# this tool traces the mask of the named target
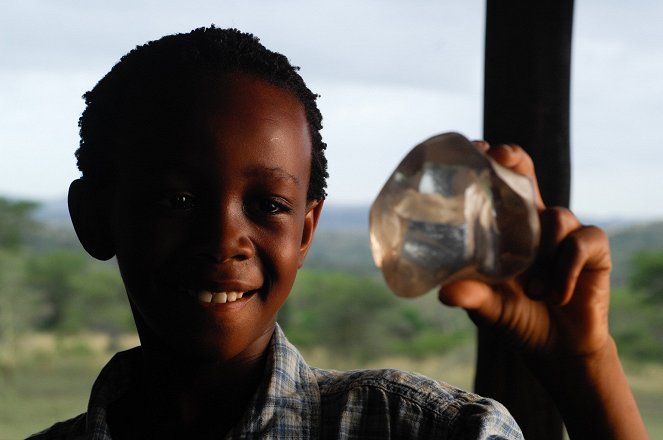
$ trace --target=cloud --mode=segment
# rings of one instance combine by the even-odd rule
[[[170,1],[56,2],[38,1],[16,2],[1,15],[0,24],[7,38],[0,39],[0,68],[7,69],[91,70],[101,68],[107,70],[125,53],[136,45],[169,33],[185,31],[213,23],[222,27],[235,27],[255,33],[272,49],[283,51],[311,77],[368,82],[411,83],[433,85],[445,84],[452,89],[467,88],[466,72],[481,68],[481,57],[483,12],[481,1],[453,2],[422,1],[413,3],[374,0],[358,2],[284,1],[277,2],[257,1],[199,1],[192,7],[183,7],[183,3]]]
[[[329,197],[331,201],[356,203],[369,201],[373,199],[396,166],[412,147],[431,136],[446,131],[463,131],[467,136],[478,137],[480,127],[480,103],[470,95],[425,88],[370,86],[347,83],[334,83],[325,86],[329,97],[321,100],[321,109],[325,117],[325,126],[341,127],[333,130],[324,129],[323,134],[328,145],[328,157],[330,165]]]
[[[615,1],[599,2],[577,2],[574,45],[572,113],[573,208],[596,215],[634,215],[642,217],[663,217],[663,200],[657,195],[662,182],[658,170],[663,164],[663,134],[657,128],[663,118],[663,31],[659,24],[663,16],[663,6],[660,2],[638,1],[627,4]]]
[[[331,198],[340,202],[368,202],[410,147],[433,134],[454,129],[478,138],[481,126],[484,2],[480,1],[324,1],[210,0],[193,2],[144,0],[104,2],[31,0],[0,5],[0,140],[0,192],[35,197],[50,197],[65,191],[69,181],[77,175],[72,155],[78,141],[76,122],[82,108],[81,94],[92,86],[121,56],[136,45],[161,36],[213,23],[254,32],[268,47],[287,54],[315,92],[322,94],[321,105],[325,118],[324,135],[330,146]],[[617,1],[588,0],[576,3],[572,93],[573,206],[586,213],[635,213],[663,216],[663,202],[658,202],[655,167],[663,163],[663,137],[657,128],[663,116],[663,3],[653,0]]]

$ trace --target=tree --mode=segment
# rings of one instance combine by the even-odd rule
[[[111,265],[99,262],[91,262],[84,272],[74,274],[71,279],[72,293],[69,298],[64,319],[59,325],[61,329],[73,331],[84,329],[103,332],[115,337],[123,333],[136,331],[134,325],[122,280],[117,269]]]
[[[87,257],[80,252],[64,250],[66,251],[55,251],[47,254],[30,256],[27,267],[27,277],[30,287],[42,293],[45,304],[49,307],[47,315],[40,325],[41,329],[50,330],[60,329],[66,319],[67,308],[75,292],[73,281],[77,274],[84,272],[88,263]]]
[[[36,225],[32,217],[33,212],[38,205],[36,203],[28,201],[14,201],[0,196],[0,249],[11,250],[18,250],[24,243],[26,237]]]
[[[663,305],[663,250],[658,251],[644,251],[636,253],[633,257],[632,264],[631,288],[642,293],[648,302]]]
[[[34,202],[22,201],[15,201],[0,196],[0,372],[4,376],[9,375],[13,368],[16,342],[19,334],[35,322],[42,310],[41,306],[34,292],[25,288],[25,262],[23,249],[27,236],[35,224],[31,216],[37,206]]]
[[[304,347],[324,346],[334,354],[349,358],[365,361],[383,353],[391,332],[387,328],[391,322],[381,317],[396,306],[396,300],[386,287],[366,277],[335,272],[301,271],[294,288],[279,317],[279,321],[283,326],[290,339],[297,345]]]
[[[414,301],[398,298],[386,287],[385,283],[368,276],[338,272],[301,270],[291,294],[279,315],[279,322],[295,345],[308,348],[323,347],[339,359],[343,359],[364,362],[383,356],[397,354],[420,357],[440,354],[445,351],[471,341],[474,334],[473,327],[462,311],[442,307],[434,294],[425,296]]]
[[[25,260],[20,253],[0,249],[0,376],[10,376],[14,366],[17,339],[21,333],[30,329],[43,316],[44,308],[37,292],[26,287],[25,278]]]
[[[611,331],[620,349],[620,355],[639,362],[646,361],[663,362],[663,321],[659,318],[663,312],[663,250],[658,251],[641,251],[634,254],[631,260],[631,274],[628,288],[614,288],[611,295],[610,322]]]

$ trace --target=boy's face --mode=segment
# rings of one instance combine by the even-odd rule
[[[220,80],[204,80],[207,88],[195,98],[181,124],[165,123],[146,148],[126,148],[117,178],[111,225],[116,254],[143,344],[203,360],[222,361],[260,356],[269,340],[277,312],[287,297],[310,244],[321,206],[307,201],[311,156],[311,142],[304,109],[297,99],[284,90],[245,75],[232,75]]]

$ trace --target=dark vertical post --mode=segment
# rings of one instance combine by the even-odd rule
[[[570,189],[569,117],[571,44],[573,9],[573,0],[487,0],[486,25],[484,112],[484,138],[492,144],[503,143],[518,143],[533,157],[544,201],[549,206],[568,206]],[[526,439],[562,440],[562,421],[554,405],[540,385],[535,381],[518,356],[500,343],[488,332],[480,331],[475,389],[480,394],[495,398],[507,406],[522,428]]]
[[[524,147],[534,159],[544,200],[549,206],[568,206],[570,189],[569,126],[570,76],[573,0],[487,0],[484,94],[484,137],[490,142],[514,142]]]

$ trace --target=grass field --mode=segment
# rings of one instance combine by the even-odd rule
[[[90,389],[100,369],[111,356],[104,348],[107,342],[102,338],[88,338],[56,342],[37,339],[31,342],[32,349],[16,358],[14,366],[0,369],[0,440],[21,439],[58,421],[77,415],[85,410]],[[383,359],[361,366],[366,367],[391,367],[415,371],[465,389],[471,387],[474,357],[472,347],[468,346],[442,357],[431,357],[421,360],[414,360],[400,357]],[[663,366],[626,364],[629,378],[652,438],[663,438]],[[332,357],[319,349],[303,353],[309,363],[320,366],[346,369],[358,367],[353,362]],[[120,342],[120,346],[129,346],[136,340],[131,338]]]

